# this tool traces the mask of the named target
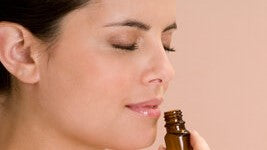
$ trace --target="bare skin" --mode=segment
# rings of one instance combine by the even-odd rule
[[[175,0],[149,0],[145,1],[135,0],[103,0],[99,3],[94,3],[68,14],[61,22],[59,37],[51,47],[43,43],[22,26],[17,24],[6,22],[0,22],[0,60],[5,67],[14,77],[14,86],[16,90],[6,97],[1,97],[2,104],[0,120],[0,147],[7,150],[102,150],[106,148],[120,150],[134,150],[148,147],[154,142],[156,135],[156,127],[158,118],[140,117],[137,113],[130,110],[126,107],[127,104],[140,102],[156,98],[162,98],[175,74],[173,67],[170,62],[168,56],[172,53],[168,53],[164,47],[171,47],[171,38],[175,28]],[[209,150],[202,146],[206,142],[199,136],[194,136],[196,143],[193,150]],[[137,21],[148,26],[121,26],[116,23],[125,21]],[[114,45],[131,45],[136,42],[138,46],[134,51],[118,49]]]

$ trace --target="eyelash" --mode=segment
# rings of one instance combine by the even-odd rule
[[[132,51],[136,50],[138,47],[137,43],[135,43],[130,45],[126,45],[112,44],[112,45],[114,48],[119,49],[125,50]],[[164,46],[164,49],[169,52],[174,52],[177,51],[173,48],[168,47]]]

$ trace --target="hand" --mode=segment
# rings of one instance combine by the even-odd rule
[[[198,132],[194,130],[193,129],[191,133],[190,131],[191,136],[190,137],[190,142],[193,148],[193,150],[210,150],[210,149],[207,143],[204,139],[204,138],[200,136]]]

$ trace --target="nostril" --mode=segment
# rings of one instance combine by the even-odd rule
[[[152,82],[155,83],[162,83],[162,79],[154,79],[149,82],[152,83]]]

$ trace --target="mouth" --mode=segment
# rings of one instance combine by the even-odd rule
[[[159,108],[159,106],[162,102],[164,100],[160,99],[155,99],[157,98],[150,100],[138,103],[131,104],[125,105],[126,107],[127,108],[136,113],[139,115],[143,116],[144,117],[155,118],[159,118],[161,114],[161,112]]]

